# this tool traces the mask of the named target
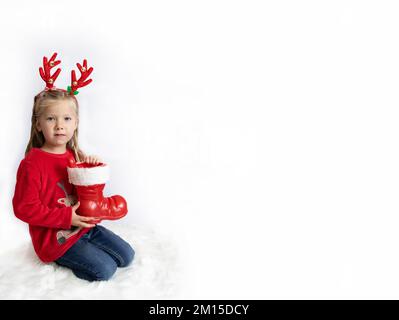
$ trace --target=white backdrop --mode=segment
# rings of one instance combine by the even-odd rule
[[[94,67],[93,84],[80,90],[80,144],[87,153],[100,155],[111,167],[111,181],[106,188],[107,195],[118,193],[127,198],[130,211],[123,223],[145,225],[175,238],[184,261],[186,278],[183,298],[261,299],[300,298],[399,298],[398,215],[399,174],[398,165],[399,46],[397,39],[399,3],[392,1],[175,1],[137,1],[87,2],[71,0],[67,2],[14,0],[0,3],[1,66],[0,89],[1,112],[0,219],[0,251],[8,251],[30,238],[25,225],[14,217],[11,205],[16,171],[29,137],[29,122],[34,95],[45,86],[38,74],[42,56],[57,51],[64,67],[56,86],[67,87],[72,67],[84,58]]]

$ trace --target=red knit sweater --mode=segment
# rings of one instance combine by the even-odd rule
[[[89,231],[89,228],[77,228],[71,226],[72,212],[70,205],[76,202],[75,190],[68,180],[67,167],[70,161],[74,161],[74,156],[70,150],[63,154],[54,154],[46,152],[38,148],[33,148],[20,163],[17,174],[17,178],[13,202],[13,206],[16,217],[29,224],[29,229],[34,249],[39,258],[44,262],[50,262],[55,260],[62,256],[82,235]]]

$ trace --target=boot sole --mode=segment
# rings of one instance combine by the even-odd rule
[[[102,221],[103,220],[117,220],[122,218],[127,215],[127,212],[122,215],[114,217],[104,216],[96,217],[98,216],[87,216],[85,217],[90,217],[98,219],[91,222],[95,223],[98,223]],[[80,214],[80,215],[85,216],[85,215],[81,213]]]

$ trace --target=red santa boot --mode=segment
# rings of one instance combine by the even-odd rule
[[[97,223],[103,220],[116,220],[124,217],[127,213],[127,204],[125,200],[122,196],[116,195],[109,197],[103,197],[103,191],[105,184],[109,179],[109,167],[103,163],[96,165],[85,163],[80,163],[72,164],[67,168],[69,180],[69,182],[75,186],[80,205],[76,212],[82,216],[99,218],[94,222]]]

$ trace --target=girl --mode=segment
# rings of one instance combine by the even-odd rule
[[[68,182],[67,165],[77,161],[82,161],[93,164],[97,164],[101,162],[96,156],[85,156],[78,146],[78,101],[71,93],[76,94],[76,77],[74,82],[74,70],[72,74],[72,86],[68,91],[53,87],[54,79],[58,76],[60,68],[52,77],[49,70],[60,62],[55,59],[56,52],[49,61],[44,57],[44,69],[39,71],[47,84],[46,89],[35,96],[31,122],[31,133],[29,142],[26,149],[25,156],[18,169],[17,178],[13,200],[13,206],[16,217],[29,224],[29,230],[35,252],[43,262],[53,262],[71,269],[76,276],[89,281],[104,280],[110,279],[118,267],[125,267],[131,263],[135,253],[129,244],[115,234],[103,227],[94,224],[94,218],[81,216],[75,213],[80,204],[76,201],[75,188]],[[86,70],[86,59],[83,66],[76,64],[83,75]]]

